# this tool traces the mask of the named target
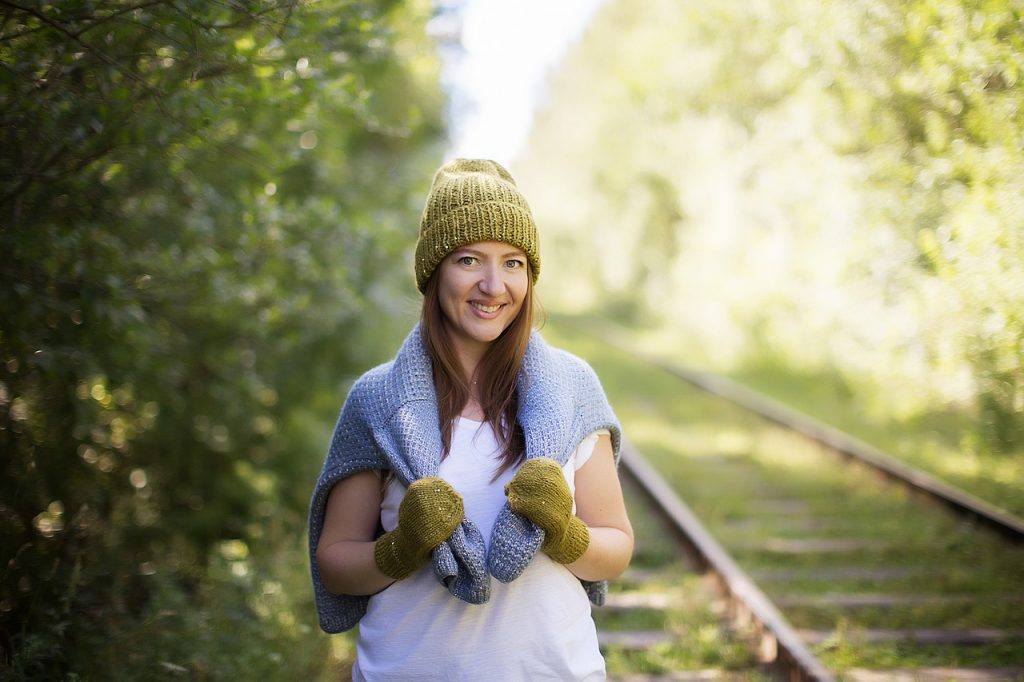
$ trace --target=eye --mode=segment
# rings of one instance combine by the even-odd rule
[[[458,258],[456,262],[462,265],[466,266],[470,266],[474,264],[476,260],[473,256],[462,256]]]
[[[511,259],[505,262],[506,268],[511,269],[520,269],[525,267],[526,265],[525,261],[521,259]]]

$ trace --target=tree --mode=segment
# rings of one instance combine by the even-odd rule
[[[298,0],[197,3],[110,0],[98,2],[0,2],[0,88],[2,129],[0,263],[0,449],[0,554],[6,563],[0,584],[3,660],[27,678],[51,678],[61,672],[83,633],[124,617],[146,599],[148,575],[168,569],[186,583],[202,566],[211,543],[224,538],[247,538],[268,514],[301,512],[310,464],[290,451],[282,432],[295,410],[308,407],[317,387],[333,386],[368,354],[359,315],[396,297],[412,276],[377,264],[403,255],[418,202],[439,153],[441,108],[436,59],[422,29],[430,10],[425,3],[379,0],[306,3]]]

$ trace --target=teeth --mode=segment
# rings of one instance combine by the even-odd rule
[[[483,305],[473,302],[472,305],[477,309],[483,312],[488,313],[492,313],[497,311],[500,307],[500,305],[496,305],[488,306]]]

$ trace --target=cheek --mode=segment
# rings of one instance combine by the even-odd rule
[[[449,290],[440,292],[440,300],[441,308],[445,315],[450,318],[457,314],[460,306],[461,299],[456,292]]]
[[[517,281],[512,285],[509,288],[516,305],[517,310],[523,305],[527,297],[529,287],[527,278],[523,277],[521,281]]]
[[[442,271],[438,286],[438,293],[443,302],[461,297],[464,288],[459,280],[458,273],[454,273],[450,271]]]

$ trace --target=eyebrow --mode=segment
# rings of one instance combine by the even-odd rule
[[[465,252],[474,255],[480,256],[485,255],[483,251],[478,250],[468,246],[457,248],[453,253],[460,253]],[[526,253],[519,249],[513,251],[507,252],[500,255],[501,258],[516,257],[526,257]]]

